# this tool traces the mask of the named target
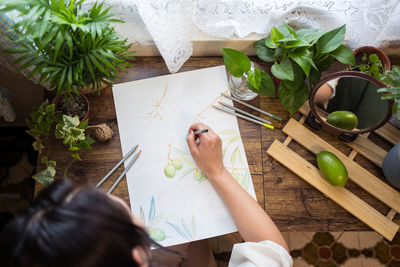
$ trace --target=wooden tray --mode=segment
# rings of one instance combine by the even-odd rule
[[[323,193],[356,217],[365,223],[377,232],[390,241],[392,240],[399,229],[399,225],[392,221],[396,213],[400,212],[400,193],[356,163],[353,159],[359,153],[375,164],[380,167],[387,152],[368,139],[368,135],[359,135],[353,143],[344,143],[353,149],[348,157],[326,142],[304,126],[305,116],[310,111],[306,103],[300,110],[303,115],[299,122],[291,118],[282,130],[288,136],[282,144],[279,140],[275,140],[268,150],[267,153],[300,177]],[[289,148],[288,144],[293,140],[297,142],[311,152],[316,154],[323,150],[332,152],[344,163],[348,171],[350,179],[372,195],[391,208],[390,212],[385,216],[347,189],[330,185],[321,175],[319,171],[316,167]],[[376,133],[388,141],[394,144],[400,141],[400,131],[396,128],[388,124],[376,131]]]

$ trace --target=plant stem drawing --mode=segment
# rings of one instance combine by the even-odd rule
[[[209,104],[199,113],[196,115],[195,120],[196,121],[204,117],[201,116],[217,102],[217,101],[222,100],[222,96],[221,94],[219,95]],[[229,92],[229,89],[223,92],[226,94],[230,93]]]
[[[164,173],[166,177],[171,178],[173,178],[175,175],[176,171],[182,169],[183,164],[181,160],[178,158],[171,158],[171,154],[172,144],[169,144],[168,161],[167,165],[164,169]]]
[[[192,241],[196,239],[196,222],[195,217],[196,216],[192,215],[191,225],[190,228],[186,222],[185,222],[183,218],[181,218],[181,226],[168,222],[165,222],[169,225],[177,232],[180,236],[189,241]]]
[[[142,206],[140,206],[140,216],[150,236],[153,240],[158,242],[163,241],[166,237],[165,232],[160,228],[155,228],[156,225],[160,222],[162,218],[162,214],[156,216],[155,205],[154,197],[152,197],[149,210],[147,223],[146,221],[144,212]]]
[[[164,91],[159,101],[153,103],[154,108],[152,112],[148,113],[148,114],[154,118],[159,118],[161,120],[163,119],[160,113],[160,111],[164,108],[161,105],[166,95],[168,87],[168,84],[166,83]]]

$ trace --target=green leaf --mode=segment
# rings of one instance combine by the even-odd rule
[[[302,106],[307,99],[308,99],[309,95],[307,88],[305,84],[299,89],[295,91],[292,91],[285,87],[284,83],[281,83],[279,87],[279,99],[283,107],[292,115]]]
[[[253,47],[255,51],[255,52],[259,58],[267,62],[273,62],[275,61],[274,50],[265,46],[265,39],[267,38],[263,38],[255,43]]]
[[[275,86],[270,75],[261,70],[260,69],[261,77],[261,83],[258,92],[261,95],[265,96],[274,97],[275,95]]]
[[[279,44],[278,43],[274,43],[271,38],[271,34],[269,35],[265,38],[265,45],[269,48],[273,49],[279,47]]]
[[[228,71],[231,74],[235,77],[239,78],[243,76],[243,74],[249,71],[251,67],[251,64],[249,58],[243,53],[239,51],[233,49],[227,48],[222,48],[222,53],[225,64]]]
[[[284,45],[286,49],[287,48],[291,48],[306,47],[310,47],[311,45],[307,42],[300,39],[298,40],[289,41]]]
[[[48,161],[47,157],[43,157],[42,160],[43,163],[47,165],[47,168],[44,170],[33,175],[32,178],[39,182],[40,183],[45,187],[46,187],[54,181],[54,178],[56,173],[55,169],[56,163],[55,161]]]
[[[286,57],[284,57],[280,63],[280,64],[275,63],[271,68],[271,71],[274,76],[279,79],[284,80],[288,80],[292,81],[294,80],[294,76],[292,64],[288,58]]]
[[[271,39],[273,43],[275,43],[282,39],[284,39],[284,36],[277,28],[273,27],[271,29]]]
[[[355,66],[356,64],[355,58],[353,53],[352,50],[344,45],[340,45],[337,49],[331,52],[330,54],[340,62],[346,64],[350,65]]]
[[[379,63],[377,62],[381,63],[381,62],[379,58],[376,54],[370,54],[369,57],[370,62],[373,63]]]
[[[293,92],[300,89],[305,83],[304,81],[305,77],[303,72],[301,68],[298,64],[293,64],[294,78],[294,80],[292,81],[283,80],[282,83],[284,83],[285,88],[286,88],[292,92]]]
[[[310,72],[311,66],[310,62],[312,62],[312,64],[314,64],[312,61],[312,56],[311,52],[307,49],[296,49],[296,51],[292,52],[289,53],[289,55],[301,68],[304,72],[307,78]]]
[[[247,74],[247,78],[250,84],[255,88],[259,89],[259,88],[261,81],[261,77],[260,70],[259,70],[256,68],[249,70]]]
[[[32,145],[35,151],[38,151],[39,154],[43,152],[42,151],[44,147],[41,141],[36,141],[32,143]]]
[[[65,126],[70,127],[77,127],[79,124],[79,117],[77,115],[73,117],[65,115],[63,115],[63,121],[65,125]]]
[[[72,153],[72,157],[77,160],[82,160],[79,155],[78,153],[74,153],[73,155]]]
[[[321,79],[321,72],[319,71],[313,70],[312,69],[308,78],[309,83],[311,88],[309,89],[313,89],[314,85]]]
[[[337,49],[342,43],[344,39],[346,30],[346,25],[344,25],[340,27],[326,33],[320,37],[316,44],[317,44],[317,50],[321,53],[323,54],[331,52]]]
[[[77,137],[83,134],[84,130],[83,129],[75,128],[69,128],[68,131],[73,137]]]
[[[87,119],[83,121],[82,121],[79,126],[79,128],[86,130],[88,127],[88,121],[90,120]]]
[[[55,110],[55,104],[50,104],[52,105],[48,105],[46,108],[46,111],[47,115],[53,115]]]

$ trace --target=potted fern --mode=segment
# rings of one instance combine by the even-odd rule
[[[123,21],[112,18],[113,14],[109,14],[110,8],[103,9],[103,4],[95,3],[90,11],[81,10],[82,4],[86,0],[4,0],[2,11],[17,10],[21,15],[21,20],[13,28],[16,37],[8,36],[20,47],[4,51],[8,53],[21,54],[14,62],[14,64],[24,63],[18,68],[23,69],[33,66],[30,78],[37,74],[41,77],[39,81],[48,83],[50,90],[56,90],[56,100],[60,99],[60,96],[64,96],[63,105],[56,103],[56,109],[72,117],[78,114],[82,121],[87,117],[89,105],[86,98],[79,92],[84,88],[90,88],[99,94],[104,85],[111,85],[118,77],[118,70],[126,70],[130,65],[128,61],[135,59],[130,55],[134,52],[129,51],[130,45],[126,44],[126,40],[119,37],[111,23]],[[70,110],[78,107],[87,111],[77,110]]]

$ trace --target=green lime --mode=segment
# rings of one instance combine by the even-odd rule
[[[181,160],[177,158],[173,159],[171,163],[176,169],[177,170],[181,169],[183,165],[183,164]]]
[[[357,116],[353,113],[348,111],[337,111],[333,112],[327,116],[327,123],[331,124],[331,125],[341,129],[351,130],[355,128],[358,124],[358,120]]]
[[[317,154],[317,163],[320,170],[324,178],[332,185],[337,186],[344,187],[348,179],[348,174],[347,170],[345,166],[337,156],[330,152],[322,151]]]
[[[175,176],[176,170],[174,166],[170,164],[168,164],[164,169],[165,176],[169,178],[173,178]]]

